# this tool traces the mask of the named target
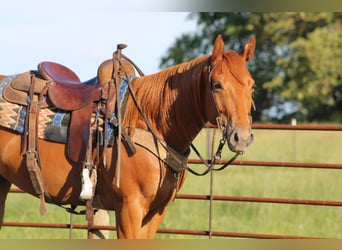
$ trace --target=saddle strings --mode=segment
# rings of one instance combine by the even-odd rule
[[[120,148],[121,136],[125,133],[122,127],[122,120],[120,97],[120,86],[122,78],[120,77],[119,72],[120,69],[123,69],[125,75],[127,79],[128,85],[130,88],[130,80],[125,69],[121,60],[121,58],[123,58],[133,65],[140,75],[140,76],[144,76],[144,75],[140,68],[132,61],[128,58],[122,54],[122,49],[126,48],[128,46],[124,44],[119,44],[117,45],[117,49],[113,54],[113,67],[111,83],[113,81],[116,88],[116,100],[118,124],[117,148],[117,152],[116,173],[116,185],[118,189],[120,186],[121,159],[121,146]]]

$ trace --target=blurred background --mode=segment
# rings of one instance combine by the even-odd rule
[[[217,34],[222,34],[227,49],[241,50],[243,45],[251,35],[256,36],[257,46],[254,60],[248,66],[255,80],[257,88],[254,96],[257,109],[253,116],[254,121],[264,122],[269,121],[283,123],[295,118],[298,122],[323,122],[342,123],[342,13],[323,12],[319,13],[298,12],[286,13],[282,12],[268,13],[252,13],[248,12],[232,13],[201,13],[190,13],[188,18],[196,23],[196,31],[182,34],[178,36],[161,60],[160,67],[164,67],[188,60],[210,51]]]
[[[123,51],[148,75],[169,66],[180,63],[211,52],[214,40],[218,34],[222,35],[226,45],[226,49],[241,50],[242,46],[252,35],[256,37],[257,45],[254,59],[248,65],[257,87],[254,97],[257,110],[252,114],[255,122],[265,122],[288,123],[294,118],[300,123],[310,122],[323,123],[342,123],[342,12],[193,12],[118,12],[114,2],[106,1],[101,5],[91,4],[83,4],[80,0],[74,1],[72,5],[65,0],[51,6],[43,0],[35,0],[34,3],[15,3],[18,1],[6,1],[1,8],[4,10],[0,16],[0,57],[0,74],[14,74],[35,68],[40,61],[49,60],[61,63],[71,68],[80,76],[81,80],[87,80],[96,74],[98,65],[105,60],[110,58],[118,43],[124,43],[129,46]],[[38,11],[40,9],[52,11]]]

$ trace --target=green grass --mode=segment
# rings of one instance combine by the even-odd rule
[[[223,231],[272,234],[338,238],[342,238],[342,207],[332,207],[260,203],[214,201],[212,231]],[[231,195],[329,200],[342,200],[342,170],[261,167],[241,166],[231,166],[223,171],[214,173],[213,191],[214,195]],[[299,131],[255,130],[255,143],[238,159],[247,160],[282,161],[314,162],[325,163],[342,163],[342,132]],[[48,205],[46,217],[39,216],[39,200],[26,194],[10,194],[6,204],[5,221],[28,222],[59,223],[69,224],[70,216],[63,209],[52,205]],[[209,201],[183,200],[179,199],[170,205],[166,216],[162,223],[161,228],[208,230]],[[3,227],[0,233],[0,238],[12,238],[19,239],[34,238],[44,239],[69,238],[69,229],[52,229]],[[188,194],[210,194],[210,176],[199,177],[189,174],[180,192]],[[206,148],[207,132],[203,130],[194,143],[206,157]],[[163,239],[167,238],[178,239],[208,238],[204,236],[157,234],[156,238]],[[86,239],[86,230],[73,230],[72,238]],[[74,216],[74,223],[85,224],[85,216]],[[228,159],[232,154],[225,148],[223,158]],[[204,169],[201,165],[193,167],[199,170]],[[111,232],[111,238],[115,238],[115,232]],[[190,158],[196,158],[193,153]],[[111,211],[112,222],[114,216]]]

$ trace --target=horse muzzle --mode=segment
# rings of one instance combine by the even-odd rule
[[[237,153],[242,153],[252,144],[254,140],[254,136],[250,128],[246,129],[235,128],[233,129],[227,129],[227,142],[230,150]]]

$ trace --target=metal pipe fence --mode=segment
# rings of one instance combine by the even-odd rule
[[[240,202],[265,203],[289,204],[296,205],[342,207],[342,201],[320,200],[281,198],[255,197],[239,196],[209,195],[182,194],[177,194],[176,199],[182,200],[205,200],[209,201]],[[182,229],[160,228],[157,233],[166,234],[179,234],[203,236],[209,236],[210,239],[212,236],[223,237],[254,238],[271,239],[294,239],[311,238],[313,237],[308,237],[285,235],[278,235],[255,233],[231,232],[225,232],[209,230],[192,230]],[[232,165],[255,167],[266,167],[289,168],[301,168],[308,169],[312,168],[321,169],[342,169],[342,164],[313,163],[293,162],[259,161],[249,161],[235,160]],[[342,125],[283,125],[261,124],[253,125],[253,129],[272,130],[285,130],[326,131],[342,131]],[[8,222],[4,221],[3,226],[8,227],[24,227],[47,228],[74,229],[80,229],[87,230],[87,224],[69,224],[47,223],[25,222]],[[116,230],[116,226],[98,226],[94,225],[92,229],[107,230]],[[189,164],[202,164],[201,160],[190,159]],[[22,191],[18,189],[11,189],[10,193],[21,193]],[[226,161],[221,160],[219,163],[224,164]]]

